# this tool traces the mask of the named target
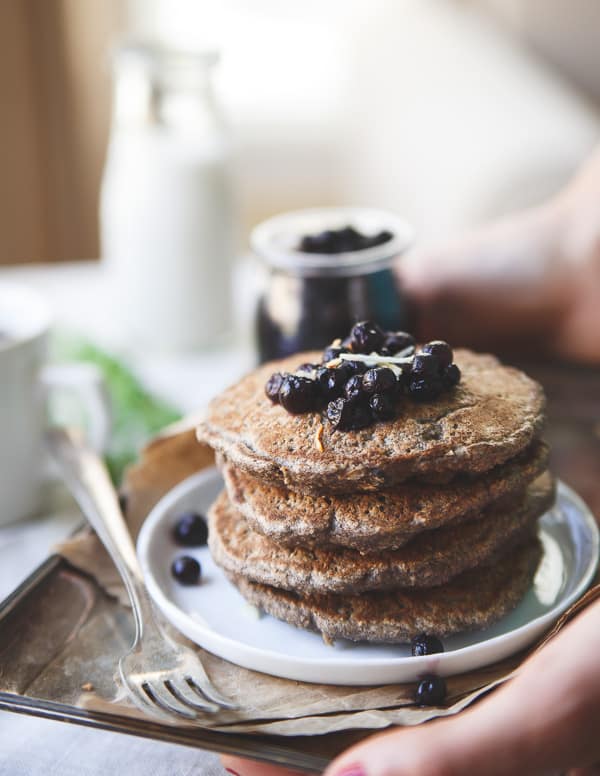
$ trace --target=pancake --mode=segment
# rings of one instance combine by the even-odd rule
[[[293,370],[302,362],[319,360],[319,352],[301,353],[282,361],[267,364],[248,375],[211,402],[204,420],[197,429],[198,438],[210,445],[233,465],[271,484],[284,485],[301,492],[342,493],[380,490],[417,476],[429,481],[447,481],[457,474],[481,474],[511,459],[525,449],[540,435],[544,418],[544,398],[541,386],[519,370],[503,366],[492,356],[457,350],[454,358],[462,372],[462,379],[457,388],[433,401],[421,404],[404,397],[399,402],[397,419],[356,431],[338,432],[316,412],[295,416],[269,401],[264,392],[265,381],[275,371]],[[314,442],[318,433],[322,444]]]
[[[330,496],[300,493],[283,486],[270,485],[225,462],[221,466],[230,500],[244,517],[252,529],[286,546],[342,546],[366,552],[400,547],[423,531],[483,515],[486,507],[501,498],[518,496],[528,484],[546,469],[548,458],[548,445],[537,440],[523,453],[477,478],[462,475],[445,485],[406,482],[389,491]]]
[[[463,631],[485,628],[501,618],[516,606],[532,583],[541,555],[541,544],[533,534],[520,547],[512,549],[493,565],[480,567],[464,573],[447,584],[424,590],[412,590],[366,593],[348,596],[331,594],[305,596],[253,582],[243,576],[227,573],[230,579],[249,602],[277,618],[299,627],[319,632],[327,642],[342,638],[358,641],[389,643],[407,642],[418,633],[424,632],[442,637]]]
[[[509,547],[519,542],[554,501],[554,482],[547,472],[527,488],[518,502],[510,505],[495,504],[478,520],[422,533],[400,549],[366,555],[350,549],[330,548],[296,548],[292,550],[254,531],[232,505],[224,490],[209,512],[209,546],[214,561],[226,571],[262,584],[294,591],[302,595],[314,593],[360,593],[372,590],[385,590],[411,587],[426,588],[441,585],[466,570],[490,562]]]

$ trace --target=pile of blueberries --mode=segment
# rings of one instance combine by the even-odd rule
[[[392,420],[396,415],[399,398],[406,396],[418,402],[432,401],[458,384],[461,374],[457,365],[453,363],[453,351],[447,343],[441,340],[427,343],[417,353],[414,337],[406,332],[385,332],[373,322],[363,321],[354,325],[348,337],[331,345],[325,350],[320,364],[304,363],[293,373],[273,373],[265,385],[266,396],[274,403],[278,403],[292,415],[322,410],[327,420],[338,430],[345,431],[363,428],[376,422]],[[363,361],[339,357],[347,354],[399,358],[404,360],[400,368],[392,363],[370,366]]]
[[[317,234],[303,236],[297,250],[308,253],[333,254],[361,250],[378,246],[390,241],[394,235],[390,232],[383,230],[373,235],[364,235],[351,226],[347,226],[337,230],[326,230]]]

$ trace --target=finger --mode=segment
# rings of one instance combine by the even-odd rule
[[[231,776],[306,776],[306,774],[261,762],[227,755],[221,755],[221,761],[227,773]]]

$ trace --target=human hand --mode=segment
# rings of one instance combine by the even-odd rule
[[[589,776],[600,773],[592,764],[600,761],[600,601],[589,607],[542,649],[526,661],[518,675],[486,698],[456,716],[440,719],[418,727],[397,729],[373,736],[342,754],[325,772],[325,776],[463,776],[470,773],[479,776],[547,776],[567,771],[570,776]],[[291,776],[295,772],[239,759],[223,758],[225,764],[240,776]]]
[[[481,228],[452,241],[417,249],[399,261],[398,272],[402,284],[416,305],[419,340],[444,337],[454,344],[514,353],[524,352],[592,363],[600,363],[600,339],[597,335],[600,325],[600,212],[596,206],[600,195],[600,151],[560,195],[544,205]]]

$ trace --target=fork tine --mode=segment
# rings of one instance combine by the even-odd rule
[[[159,681],[152,683],[145,681],[142,685],[143,690],[159,705],[172,714],[179,715],[191,720],[196,719],[197,715],[193,709],[182,703]]]
[[[200,676],[195,676],[187,675],[186,679],[191,688],[202,698],[206,698],[223,708],[234,710],[239,708],[239,705],[226,698],[217,691],[208,678],[206,674],[203,670]]]
[[[124,681],[123,683],[130,699],[138,709],[149,715],[157,717],[163,720],[167,720],[171,718],[165,711],[149,698],[146,692],[134,682],[130,681]]]
[[[171,678],[165,681],[166,686],[179,700],[197,710],[213,713],[217,711],[219,707],[205,698],[201,699],[197,692],[193,691],[185,680],[181,677]]]

